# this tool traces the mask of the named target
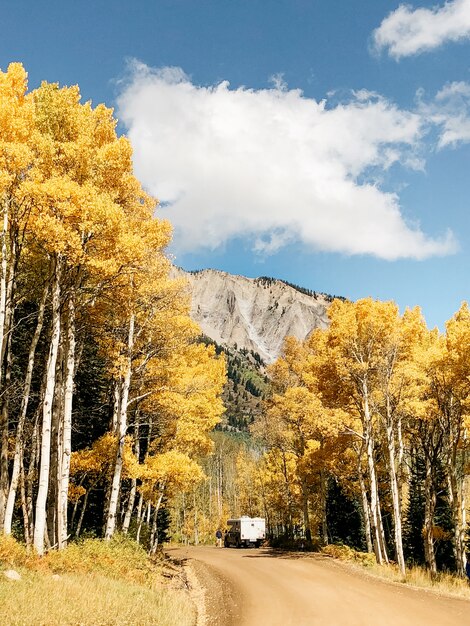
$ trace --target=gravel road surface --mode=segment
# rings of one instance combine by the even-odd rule
[[[417,590],[398,584],[390,584],[365,575],[322,555],[277,553],[268,549],[230,549],[210,547],[190,547],[169,549],[170,556],[184,560],[191,568],[204,591],[205,600],[200,623],[209,626],[421,626],[470,626],[470,601],[435,595],[431,592]]]

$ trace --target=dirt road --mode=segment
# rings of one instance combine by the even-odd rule
[[[320,555],[277,554],[267,549],[254,550],[218,549],[214,547],[192,547],[169,550],[171,556],[188,561],[206,592],[206,625],[211,626],[457,626],[470,626],[470,601],[439,597],[430,592],[419,591],[396,584],[388,584],[353,571],[341,564]]]

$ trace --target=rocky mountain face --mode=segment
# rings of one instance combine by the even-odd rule
[[[264,277],[253,279],[208,269],[195,272],[188,272],[178,269],[177,273],[186,277],[189,282],[192,295],[192,305],[191,316],[200,326],[204,334],[220,345],[236,347],[259,355],[265,363],[271,363],[279,356],[285,337],[290,336],[303,340],[316,328],[324,328],[327,324],[327,309],[332,298],[328,295],[307,291],[279,280]]]

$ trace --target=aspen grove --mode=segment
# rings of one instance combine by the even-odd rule
[[[144,192],[132,172],[131,147],[126,138],[117,136],[112,111],[102,105],[81,104],[79,88],[46,83],[27,93],[27,75],[21,64],[12,64],[0,77],[0,204],[1,208],[0,331],[0,532],[20,536],[41,555],[47,549],[64,547],[71,536],[79,535],[88,516],[94,530],[109,539],[118,529],[126,533],[132,524],[138,537],[144,518],[150,530],[149,548],[157,549],[159,510],[168,499],[204,478],[196,459],[212,449],[208,435],[224,412],[220,396],[225,377],[225,361],[198,341],[199,331],[189,317],[189,298],[185,282],[170,278],[171,265],[164,252],[171,235],[170,224],[154,217],[156,202]]]
[[[12,64],[0,77],[0,534],[17,536],[41,555],[47,550],[64,548],[70,539],[90,534],[110,539],[118,532],[131,535],[154,553],[169,526],[176,540],[195,543],[213,540],[214,531],[231,516],[264,515],[271,542],[311,548],[338,541],[367,552],[380,564],[394,561],[403,576],[409,563],[424,563],[432,576],[445,567],[464,577],[466,565],[470,410],[470,311],[465,302],[441,332],[428,329],[419,308],[400,313],[394,302],[332,300],[327,330],[314,330],[304,342],[287,337],[281,357],[266,370],[258,357],[258,379],[263,378],[263,405],[249,429],[229,425],[214,432],[223,414],[222,391],[227,380],[224,350],[204,337],[189,316],[189,290],[184,280],[174,278],[165,250],[172,234],[169,223],[155,217],[157,202],[145,193],[132,171],[132,150],[127,138],[118,137],[112,111],[102,105],[81,104],[79,88],[46,83],[28,93],[26,72],[21,64]]]
[[[467,533],[468,441],[470,398],[470,310],[465,302],[447,325],[445,334],[427,328],[419,309],[407,310],[402,316],[394,303],[365,299],[354,302],[335,300],[329,310],[330,326],[325,330],[316,330],[303,342],[290,338],[286,339],[283,354],[271,367],[273,390],[264,414],[253,429],[260,439],[262,452],[243,458],[243,472],[239,473],[239,499],[256,514],[265,514],[272,533],[318,541],[322,545],[339,540],[372,553],[379,564],[394,560],[404,576],[407,564],[424,562],[432,576],[438,572],[437,552],[440,556],[440,565],[465,575]],[[337,532],[337,521],[350,506],[350,515],[342,534]],[[258,484],[258,497],[254,503],[249,485]],[[354,538],[354,523],[359,534]],[[445,554],[448,545],[451,554]]]

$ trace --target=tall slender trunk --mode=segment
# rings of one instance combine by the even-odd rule
[[[24,519],[23,527],[25,543],[28,548],[32,545],[32,535],[30,531],[30,522],[25,481],[25,477],[23,459],[23,454],[21,450],[20,457],[20,463],[19,484],[20,488],[21,504],[23,515],[23,521]]]
[[[1,406],[1,437],[2,441],[1,445],[0,462],[0,532],[3,532],[6,511],[9,483],[9,421],[12,362],[12,334],[9,333],[6,346],[4,381]]]
[[[194,545],[198,546],[199,542],[198,518],[198,512],[196,500],[196,491],[194,488],[193,495],[193,499],[194,521]]]
[[[357,471],[361,493],[362,513],[363,511],[364,530],[367,548],[367,552],[370,553],[374,552],[371,533],[370,510],[366,486],[363,474],[362,461],[362,457],[364,449],[364,441],[363,439],[360,451],[356,450],[357,454]]]
[[[222,461],[220,453],[217,456],[217,465],[216,467],[217,471],[216,475],[217,483],[217,507],[218,517],[220,521],[222,514],[222,482],[223,478],[222,465]]]
[[[132,513],[134,509],[137,489],[137,480],[132,478],[131,488],[125,514],[124,519],[122,526],[122,533],[127,534],[129,529]]]
[[[49,483],[51,440],[52,406],[54,397],[56,366],[60,337],[60,290],[61,264],[60,260],[56,260],[53,270],[52,299],[52,329],[50,346],[47,365],[46,387],[43,400],[42,421],[41,453],[38,492],[36,502],[36,508],[34,534],[34,546],[39,555],[44,554],[44,546],[46,523],[46,506]]]
[[[425,482],[424,486],[425,498],[424,536],[424,549],[426,566],[433,577],[437,574],[437,570],[434,546],[434,537],[433,533],[434,525],[434,515],[436,503],[436,497],[434,485],[432,462],[428,455],[426,455],[425,472]]]
[[[81,498],[80,497],[75,499],[74,505],[72,510],[72,514],[70,518],[70,527],[73,529]],[[85,481],[87,475],[86,471],[81,478],[77,486],[78,488],[82,487],[82,486]]]
[[[61,332],[56,367],[54,397],[52,408],[51,435],[51,442],[49,478],[49,488],[48,490],[46,515],[47,533],[50,545],[56,548],[59,544],[59,491],[61,471],[60,466],[60,461],[62,457],[63,441],[63,409],[64,405],[65,365],[65,336],[62,315],[61,316]]]
[[[91,486],[86,492],[85,494],[83,503],[80,515],[75,533],[76,537],[80,536],[82,526],[84,518],[85,512],[87,508],[89,496],[92,490]]]
[[[40,443],[38,439],[39,425],[39,412],[36,413],[31,440],[31,452],[28,469],[26,474],[23,465],[23,480],[25,492],[25,499],[26,507],[24,510],[24,525],[28,527],[28,532],[25,531],[25,537],[29,536],[31,540],[31,545],[33,545],[34,533],[33,494],[35,479],[38,472],[38,465],[40,454]]]
[[[73,288],[69,294],[68,303],[66,349],[66,364],[64,394],[61,456],[59,460],[60,471],[58,495],[59,499],[58,522],[58,545],[59,549],[66,547],[68,535],[68,496],[70,469],[71,449],[72,417],[73,392],[74,388],[75,358],[76,345],[75,322],[75,294]]]
[[[370,412],[367,383],[363,382],[364,420],[364,429],[368,469],[369,473],[370,493],[371,530],[375,555],[378,564],[383,564],[383,559],[382,546],[380,526],[378,489],[374,453],[374,442],[372,434],[372,418]]]
[[[158,544],[158,527],[157,529],[158,513],[160,508],[164,493],[164,487],[162,487],[161,492],[157,501],[154,512],[152,526],[150,542],[150,554],[155,554],[157,550]]]
[[[378,513],[377,515],[379,522],[379,533],[380,539],[381,549],[383,560],[387,565],[389,562],[387,551],[386,541],[383,523],[383,516],[382,518],[380,499],[379,493],[377,493],[377,509]]]
[[[0,384],[2,390],[1,397],[1,415],[0,419],[1,427],[1,436],[2,442],[0,456],[0,532],[4,532],[5,517],[8,500],[8,492],[10,483],[8,469],[9,446],[10,430],[10,408],[11,378],[13,359],[12,344],[13,340],[14,314],[14,308],[12,302],[14,290],[13,269],[13,263],[10,267],[11,271],[8,283],[7,308],[8,312],[5,329],[8,329],[8,336],[4,343],[5,353],[1,358],[5,365],[3,385]]]
[[[327,505],[328,485],[327,475],[326,472],[322,469],[320,473],[320,481],[321,515],[321,532],[323,545],[328,545],[329,541],[328,534]]]
[[[114,398],[112,419],[111,428],[112,432],[117,432],[118,428],[118,424],[121,404],[121,385],[118,381],[114,384],[113,393]]]
[[[4,529],[4,533],[8,535],[11,533],[13,514],[20,473],[20,469],[23,445],[23,434],[27,413],[30,395],[33,371],[35,362],[36,349],[42,332],[46,302],[49,289],[48,284],[44,290],[38,311],[38,316],[35,330],[29,351],[28,362],[23,389],[23,393],[19,417],[16,434],[15,447],[13,466],[7,502]]]
[[[393,421],[388,400],[387,401],[387,423],[386,427],[389,471],[389,477],[392,499],[395,544],[396,556],[401,575],[404,577],[406,573],[405,561],[404,557],[402,535],[402,528],[401,505],[396,469],[395,438],[393,428]]]
[[[131,492],[130,490],[129,498],[123,524],[122,529],[123,534],[127,534],[129,528],[132,515],[134,509],[136,496],[137,492],[137,480],[132,478]],[[139,412],[137,411],[134,437],[135,441],[134,446],[134,452],[137,459],[139,460],[140,454],[140,440],[139,417]]]
[[[292,535],[292,530],[293,526],[292,521],[292,499],[290,482],[286,458],[284,449],[282,452],[282,470],[284,479],[285,487],[286,499],[287,515],[287,519],[284,519],[285,533],[290,536]]]
[[[9,486],[9,449],[10,427],[9,420],[12,366],[13,361],[12,346],[14,324],[16,279],[18,260],[16,238],[10,233],[10,252],[5,252],[9,262],[7,267],[2,267],[2,278],[4,269],[7,274],[5,289],[6,293],[1,295],[4,301],[4,311],[2,327],[2,346],[0,352],[0,361],[2,369],[0,373],[1,405],[0,427],[1,439],[0,466],[0,532],[4,531],[4,525],[8,500]]]
[[[118,422],[118,437],[116,459],[109,503],[107,521],[105,533],[105,539],[109,540],[113,536],[116,524],[116,515],[118,503],[123,462],[123,453],[125,438],[127,430],[127,409],[132,369],[132,354],[134,343],[134,331],[135,321],[134,314],[131,314],[129,324],[127,354],[126,372],[122,384],[122,388],[120,396],[120,408]]]
[[[308,488],[305,480],[301,480],[301,484],[302,504],[303,522],[306,540],[309,541],[311,540],[311,533],[309,511],[308,492]]]
[[[461,565],[463,569],[462,574],[466,571],[466,564],[467,562],[465,546],[465,536],[467,528],[467,515],[466,492],[466,479],[465,474],[461,477],[460,484],[460,530],[458,540],[460,540],[460,545],[462,546]],[[467,435],[465,429],[463,437],[464,442],[462,456],[462,466],[467,467]]]
[[[466,518],[465,495],[463,487],[463,479],[459,480],[456,474],[456,470],[455,463],[450,462],[448,469],[448,479],[449,501],[451,509],[454,529],[453,546],[457,572],[461,576],[465,576],[465,546]]]
[[[137,510],[137,528],[136,539],[137,543],[140,543],[140,537],[142,525],[145,513],[145,510],[143,513],[143,496],[140,492]]]
[[[7,335],[6,330],[7,285],[8,263],[8,242],[9,214],[10,202],[8,198],[3,198],[2,209],[2,229],[0,235],[0,248],[1,252],[0,271],[0,385],[3,380],[3,357],[5,349],[5,344]]]

